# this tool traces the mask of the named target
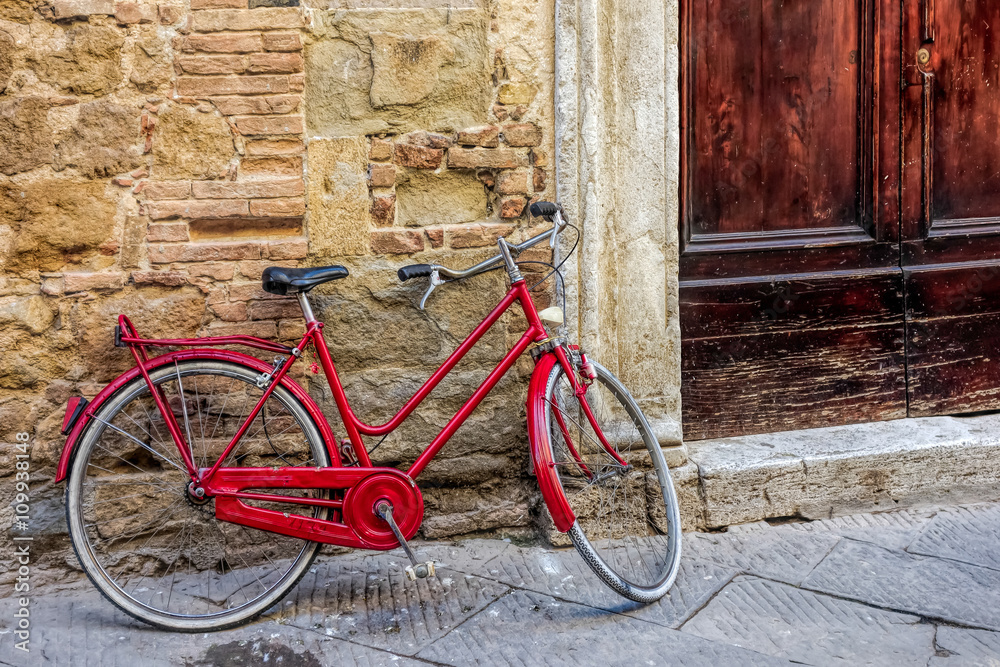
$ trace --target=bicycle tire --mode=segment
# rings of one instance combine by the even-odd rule
[[[310,567],[322,545],[216,520],[211,499],[202,505],[187,492],[187,474],[172,440],[158,411],[141,375],[117,391],[97,412],[78,443],[67,486],[67,520],[74,551],[87,576],[108,600],[132,617],[158,628],[186,632],[217,631],[241,625],[264,613],[288,594]],[[209,467],[245,418],[234,419],[236,402],[243,401],[242,410],[264,391],[256,383],[261,371],[236,363],[211,360],[187,360],[153,370],[149,376],[166,397],[182,431],[186,431],[197,467]],[[226,465],[281,465],[330,466],[329,456],[318,428],[303,405],[290,391],[278,385],[253,424],[262,423],[251,436],[251,428],[226,460]],[[329,509],[304,507],[307,515],[325,519]],[[213,388],[223,389],[228,381],[229,388],[224,400],[219,398]],[[287,510],[289,504],[259,503]],[[192,418],[190,407],[198,408],[198,419]],[[309,490],[289,493],[317,493]]]
[[[592,362],[596,377],[585,395],[606,441],[630,467],[626,468],[610,456],[572,389],[561,364],[556,364],[550,372],[545,389],[545,421],[549,452],[562,491],[577,518],[567,535],[585,561],[598,577],[619,594],[635,602],[648,603],[661,599],[673,586],[680,564],[681,538],[679,507],[669,470],[659,444],[638,404],[618,378],[600,364]],[[640,439],[643,447],[634,447]],[[637,566],[636,558],[646,573]]]

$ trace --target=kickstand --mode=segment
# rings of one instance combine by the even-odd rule
[[[409,580],[414,581],[418,578],[424,578],[436,575],[434,561],[428,561],[424,563],[419,563],[393,518],[393,509],[391,503],[383,499],[376,505],[375,510],[378,516],[388,523],[390,528],[403,549],[411,564],[404,569]]]

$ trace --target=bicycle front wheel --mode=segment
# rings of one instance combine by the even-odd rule
[[[545,396],[545,420],[554,470],[576,519],[568,535],[591,569],[611,588],[628,599],[645,603],[661,599],[673,585],[679,567],[681,533],[678,505],[670,474],[661,448],[637,402],[619,380],[601,364],[593,363],[597,376],[584,395],[586,404],[576,395],[560,363],[554,366],[549,376]]]
[[[105,597],[131,616],[164,629],[195,632],[229,628],[254,618],[282,599],[308,569],[321,545],[216,520],[213,500],[193,497],[188,490],[189,479],[182,458],[142,376],[121,388],[96,413],[77,446],[67,489],[67,520],[72,543],[84,571]],[[263,393],[256,381],[261,372],[239,364],[209,360],[194,360],[167,365],[149,373],[154,384],[163,395],[190,447],[189,452],[198,468],[214,465]],[[237,446],[224,461],[225,467],[329,466],[329,457],[318,429],[302,403],[287,389],[277,386]],[[266,501],[255,505],[326,519],[327,509]],[[315,490],[289,490],[287,494],[316,496]]]

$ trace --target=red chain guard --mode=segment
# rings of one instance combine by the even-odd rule
[[[424,508],[421,494],[414,481],[405,474],[393,468],[312,468],[283,467],[279,468],[220,468],[204,490],[215,499],[215,515],[217,519],[288,536],[347,547],[386,550],[399,546],[387,523],[375,514],[374,507],[381,500],[388,500],[393,506],[393,517],[406,539],[412,539],[422,522]],[[264,494],[248,491],[258,489],[325,489],[346,491],[343,500],[320,500],[318,504],[340,510],[343,523],[246,505],[242,499],[265,500]],[[311,504],[289,504],[289,509],[308,508]]]

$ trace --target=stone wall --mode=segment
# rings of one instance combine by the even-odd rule
[[[492,253],[498,235],[526,236],[533,229],[525,208],[534,198],[553,197],[553,4],[548,0],[310,0],[302,7],[297,0],[4,0],[0,5],[0,346],[0,437],[8,442],[16,431],[32,432],[33,530],[52,559],[67,558],[61,489],[50,483],[64,438],[59,433],[64,402],[74,393],[89,397],[131,364],[129,354],[110,344],[116,315],[126,312],[144,336],[246,333],[293,342],[304,331],[295,302],[263,293],[258,283],[263,267],[344,263],[352,277],[319,289],[315,302],[347,389],[363,419],[380,421],[396,410],[503,294],[504,277],[496,272],[435,292],[425,313],[416,309],[424,284],[399,284],[394,269],[408,263],[432,261],[464,267]],[[529,473],[523,412],[527,360],[502,383],[421,479],[428,508],[424,537],[477,533],[535,535],[539,500]],[[520,333],[521,316],[506,317],[456,371],[457,381],[441,388],[372,458],[386,464],[411,462]],[[13,452],[0,451],[0,525],[10,526]],[[298,374],[340,430],[325,386],[303,370]]]

